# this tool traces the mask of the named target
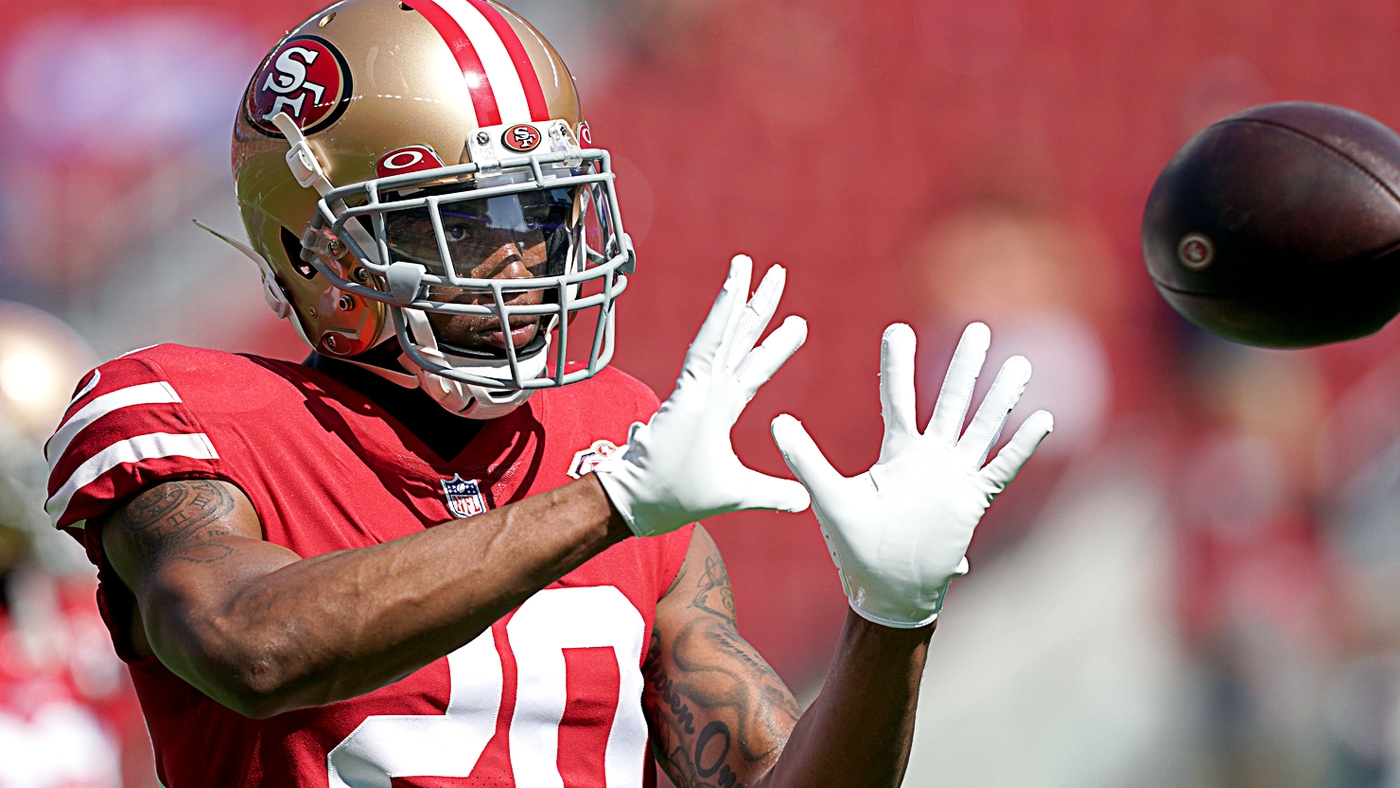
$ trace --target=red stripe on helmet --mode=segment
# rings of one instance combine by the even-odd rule
[[[504,45],[518,73],[531,115],[531,119],[536,122],[549,120],[550,116],[539,76],[517,33],[495,6],[485,0],[468,0],[488,21]]]
[[[469,38],[452,16],[432,0],[412,0],[410,5],[431,24],[452,52],[462,72],[468,88],[479,127],[501,125],[501,119],[494,92],[479,56]]]

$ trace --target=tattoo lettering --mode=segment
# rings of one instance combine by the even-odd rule
[[[676,727],[688,734],[694,734],[694,717],[689,708],[675,689],[674,683],[667,675],[657,659],[649,659],[644,670],[645,680],[670,710],[672,727]],[[653,655],[659,649],[660,637],[653,631],[651,648]]]
[[[728,755],[731,742],[728,726],[719,721],[713,721],[706,725],[700,734],[695,745],[694,760],[698,774],[703,777],[708,777],[714,774],[724,762]],[[706,767],[707,751],[708,745],[719,736],[723,736],[722,742],[714,748],[712,765]]]
[[[776,673],[737,632],[732,591],[724,564],[717,556],[707,556],[702,574],[693,582],[694,593],[687,607],[698,611],[673,632],[653,632],[645,673],[647,684],[644,700],[653,729],[653,745],[665,770],[679,788],[746,788],[740,774],[756,775],[771,767],[802,711]]]
[[[220,483],[208,480],[188,480],[162,484],[142,492],[121,509],[116,519],[119,524],[130,536],[143,561],[151,567],[172,560],[204,564],[219,561],[234,552],[231,546],[210,541],[212,537],[225,536],[231,533],[220,521],[234,510],[235,499]]]

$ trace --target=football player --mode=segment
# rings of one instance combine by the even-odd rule
[[[635,261],[619,215],[607,153],[594,147],[567,68],[527,22],[491,0],[344,0],[298,26],[271,52],[249,85],[233,137],[236,190],[268,302],[315,350],[302,365],[165,344],[119,357],[86,376],[48,450],[52,470],[47,508],[56,525],[80,537],[100,570],[104,614],[141,695],[164,785],[496,786],[650,786],[652,753],[678,786],[897,785],[907,759],[916,694],[934,620],[981,514],[1051,428],[1048,414],[1034,416],[989,465],[984,462],[1030,373],[1024,358],[1009,361],[966,431],[961,430],[990,334],[974,323],[959,346],[928,431],[913,425],[913,332],[895,325],[884,336],[885,441],[879,464],[854,480],[837,476],[793,418],[779,418],[773,432],[800,482],[767,477],[740,464],[728,434],[748,401],[805,340],[805,322],[793,316],[758,343],[777,308],[785,272],[774,266],[750,296],[751,261],[738,256],[666,402],[611,366],[614,307]],[[743,509],[804,510],[813,501],[853,608],[824,692],[807,712],[737,631],[730,585],[716,545],[695,521]]]

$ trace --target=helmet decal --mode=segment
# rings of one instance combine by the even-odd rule
[[[327,41],[315,36],[296,36],[286,41],[272,53],[250,83],[244,107],[248,122],[265,134],[276,137],[283,136],[271,122],[271,118],[282,112],[288,113],[305,134],[312,134],[327,127],[339,119],[348,105],[351,94],[350,70],[342,54]]]
[[[422,145],[412,145],[389,152],[379,159],[376,165],[376,176],[382,178],[444,167],[440,158],[430,146]]]
[[[577,137],[582,148],[593,148],[593,140],[590,126],[586,120],[578,122],[577,131]]]
[[[414,0],[409,5],[431,24],[454,55],[466,81],[479,127],[548,120],[550,116],[539,77],[518,35],[497,9],[485,0]]]
[[[506,130],[502,136],[502,142],[507,148],[519,152],[527,152],[536,148],[541,143],[541,134],[536,128],[528,124],[518,124]]]

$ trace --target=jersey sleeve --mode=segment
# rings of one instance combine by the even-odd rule
[[[138,352],[103,364],[84,378],[59,427],[45,448],[49,467],[46,510],[54,526],[63,529],[82,528],[86,520],[103,515],[119,502],[154,484],[184,478],[219,478],[219,452],[181,397],[179,381],[171,380],[156,361]]]

